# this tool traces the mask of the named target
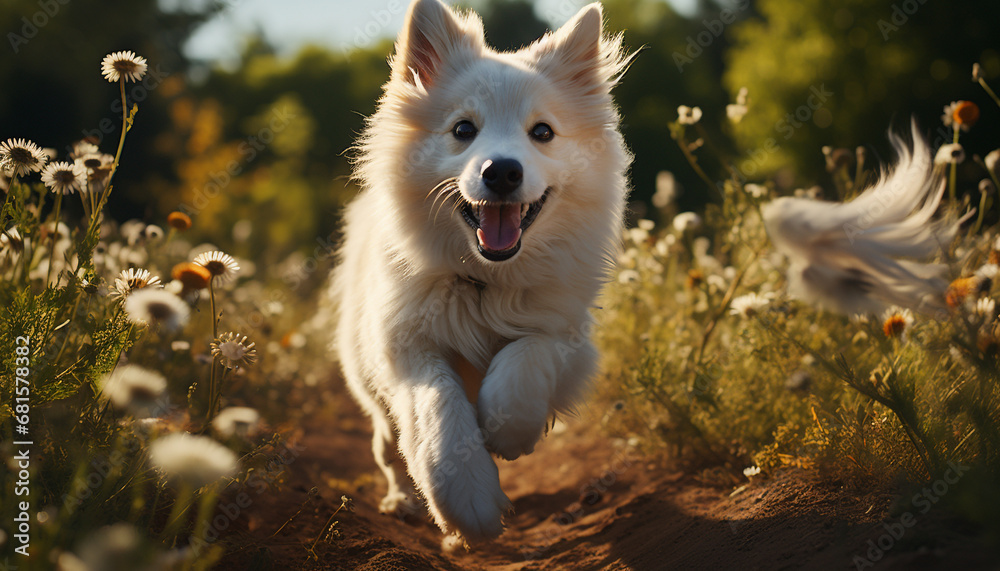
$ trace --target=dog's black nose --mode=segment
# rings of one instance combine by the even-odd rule
[[[486,187],[495,193],[501,196],[505,196],[513,192],[519,188],[523,178],[523,169],[521,164],[517,160],[511,159],[499,159],[497,160],[488,160],[483,164],[481,175]]]

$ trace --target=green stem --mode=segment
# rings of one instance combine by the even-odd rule
[[[213,484],[209,488],[203,489],[199,502],[198,510],[195,520],[195,527],[192,535],[193,539],[192,544],[196,541],[205,541],[214,510],[219,496],[217,484]]]
[[[981,192],[981,199],[976,223],[973,228],[971,235],[974,235],[978,233],[981,227],[984,217],[988,195],[989,194],[985,192]]]
[[[6,220],[8,208],[17,183],[17,175],[14,173],[8,185],[8,189],[2,210],[0,213],[0,230],[8,239],[8,243],[12,249],[13,248],[14,240],[13,236],[9,234],[6,228]]]
[[[125,92],[125,78],[120,78],[120,91],[123,109],[121,134],[111,172],[109,174],[101,200],[101,204],[106,203],[107,196],[110,191],[113,178],[116,173],[118,168],[127,130],[127,123],[128,111]]]
[[[688,147],[688,144],[683,134],[675,138],[680,150],[696,173],[709,187],[712,190],[719,194],[720,198],[725,199],[725,197],[712,180],[699,165],[696,158]]]
[[[956,200],[957,172],[957,163],[953,161],[950,166],[949,183],[949,195],[950,201],[954,204]],[[959,129],[957,124],[954,129],[953,143],[958,145],[959,139]]]
[[[1000,98],[987,84],[984,79],[980,78],[978,81],[980,84],[997,105],[1000,106]]]
[[[63,196],[63,192],[57,192],[54,209],[54,220],[53,224],[54,228],[52,234],[50,249],[50,262],[47,270],[45,286],[48,287],[52,269],[56,262],[55,257],[56,252],[55,249],[59,226],[61,205]]]
[[[193,491],[189,483],[183,482],[177,496],[174,501],[170,514],[161,536],[161,540],[170,540],[175,537],[182,527],[182,519],[191,503],[193,496]]]
[[[209,390],[209,403],[207,421],[210,422],[214,416],[216,402],[217,384],[217,371],[218,357],[214,356],[211,366],[211,370]],[[214,289],[214,282],[215,276],[213,275],[209,280],[210,305],[212,324],[213,340],[218,339],[218,321],[216,313],[216,305]]]
[[[125,79],[121,78],[119,83],[122,105],[122,127],[119,142],[111,171],[109,174],[100,198],[93,210],[90,224],[88,228],[88,235],[95,230],[98,224],[99,215],[107,201],[112,187],[112,182],[118,168],[128,128],[127,122],[128,116],[127,102],[125,92]]]

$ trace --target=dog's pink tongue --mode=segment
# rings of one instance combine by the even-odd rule
[[[477,231],[477,235],[480,245],[487,250],[496,251],[506,250],[514,246],[520,238],[521,232],[521,209],[520,204],[506,204],[502,205],[489,205],[481,207],[480,216],[480,227]]]

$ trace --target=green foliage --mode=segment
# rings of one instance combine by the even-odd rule
[[[970,488],[948,500],[966,518],[997,531],[996,518],[965,504],[968,495],[996,498],[985,482],[1000,475],[1000,366],[996,301],[1000,287],[973,273],[989,274],[1000,257],[996,225],[980,233],[975,223],[945,249],[941,262],[960,251],[961,264],[952,263],[953,286],[941,294],[953,311],[946,318],[914,317],[898,307],[881,316],[841,317],[788,299],[785,259],[770,249],[758,206],[775,196],[775,185],[742,185],[735,174],[723,186],[720,204],[707,207],[703,220],[689,212],[678,215],[670,226],[657,227],[650,219],[627,231],[619,269],[600,304],[598,338],[604,357],[604,380],[599,387],[599,401],[609,408],[605,420],[611,431],[638,439],[645,450],[667,452],[669,458],[691,468],[727,467],[731,484],[740,481],[739,469],[755,464],[767,475],[788,466],[809,467],[831,477],[888,487],[901,481],[917,484],[938,478],[955,462],[970,466],[979,476],[962,482]],[[830,172],[838,187],[831,194],[853,198],[874,172],[851,172],[846,164],[833,164]],[[692,126],[675,123],[670,128],[679,147],[687,148]],[[704,151],[686,153],[695,168]]]
[[[743,86],[748,87],[754,112],[732,130],[740,145],[751,151],[769,137],[776,139],[779,149],[756,158],[748,151],[737,163],[750,180],[760,179],[781,169],[795,171],[816,180],[824,168],[814,151],[825,145],[846,146],[883,140],[889,117],[903,123],[912,115],[917,116],[939,145],[951,134],[936,129],[943,106],[956,99],[976,100],[984,107],[988,99],[970,79],[972,62],[981,62],[988,79],[1000,77],[1000,55],[992,40],[1000,13],[997,3],[981,1],[963,3],[961,10],[949,3],[851,0],[833,3],[816,0],[762,0],[755,4],[760,16],[733,26],[733,47],[727,52],[724,84],[733,92]],[[831,95],[821,103],[813,95],[813,88],[825,88]],[[987,142],[979,132],[972,139],[981,144]]]

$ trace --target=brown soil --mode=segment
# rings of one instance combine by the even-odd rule
[[[239,515],[226,540],[229,552],[218,569],[452,570],[729,569],[1000,569],[1000,563],[933,511],[919,518],[887,552],[867,566],[869,551],[887,532],[882,523],[899,521],[890,510],[893,497],[823,482],[803,471],[789,471],[769,480],[749,484],[742,491],[710,486],[632,453],[624,442],[604,436],[591,424],[576,420],[557,428],[527,457],[501,464],[502,485],[516,508],[505,533],[496,542],[451,554],[441,552],[441,532],[423,516],[406,522],[378,513],[377,505],[385,486],[371,456],[369,426],[353,403],[345,402],[336,418],[310,418],[299,441],[300,455],[284,469],[285,483],[273,492],[251,493],[253,503]],[[344,496],[353,498],[354,512],[343,510],[334,517],[339,536],[315,541]]]

